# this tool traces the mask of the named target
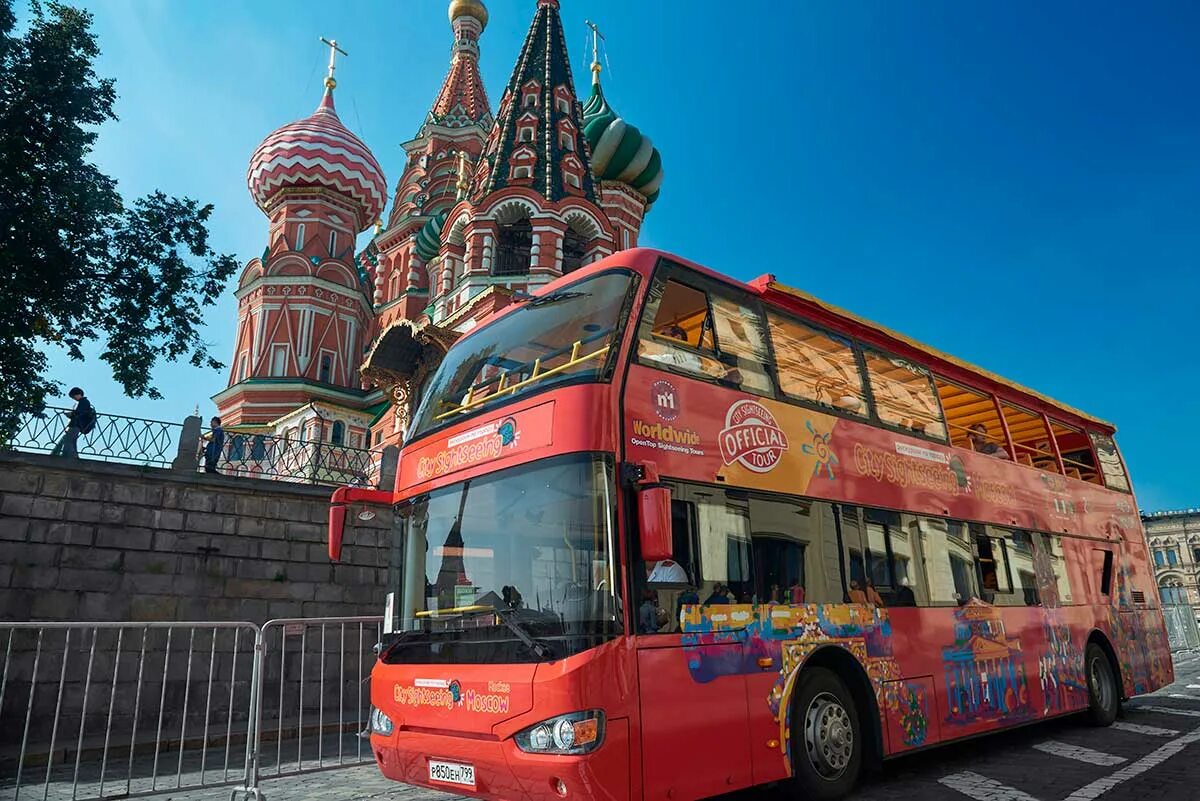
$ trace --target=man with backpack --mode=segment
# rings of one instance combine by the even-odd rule
[[[62,438],[51,452],[51,456],[78,458],[77,441],[80,434],[89,434],[95,426],[98,414],[80,387],[73,387],[68,394],[76,403],[75,409],[66,413],[70,422]]]

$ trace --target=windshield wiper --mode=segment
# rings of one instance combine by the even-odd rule
[[[528,305],[535,307],[570,299],[591,296],[589,292],[563,290],[544,296],[535,296],[526,301]]]
[[[500,621],[514,633],[523,644],[527,647],[540,659],[554,659],[554,652],[552,646],[546,641],[532,637],[525,628],[510,617],[515,610],[495,608],[495,612]]]

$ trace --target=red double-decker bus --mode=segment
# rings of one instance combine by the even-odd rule
[[[792,781],[803,798],[840,798],[866,768],[898,754],[1053,716],[1081,713],[1094,725],[1111,724],[1122,699],[1162,687],[1174,678],[1138,508],[1109,424],[764,277],[745,284],[664,253],[638,248],[581,268],[497,314],[455,343],[425,386],[400,459],[384,641],[372,678],[372,749],[382,771],[395,780],[489,798],[690,800],[770,782]],[[337,554],[345,509],[371,493],[342,489],[331,514],[331,556]]]

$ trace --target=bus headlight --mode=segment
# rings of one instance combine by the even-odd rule
[[[599,747],[603,740],[605,719],[602,710],[590,710],[562,715],[543,721],[517,733],[514,738],[517,745],[522,751],[533,753],[571,755],[588,753]]]
[[[384,736],[391,736],[394,727],[393,723],[387,715],[377,708],[372,707],[369,718],[370,729],[372,733]]]

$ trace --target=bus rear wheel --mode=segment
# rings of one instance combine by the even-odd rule
[[[850,692],[836,674],[824,668],[808,668],[801,673],[794,698],[790,730],[793,779],[798,798],[828,801],[842,798],[854,788],[860,772],[863,744],[858,713]]]
[[[1089,699],[1087,715],[1090,724],[1096,726],[1107,726],[1113,723],[1119,710],[1120,694],[1112,664],[1104,650],[1095,643],[1089,643],[1085,651],[1085,670]]]

